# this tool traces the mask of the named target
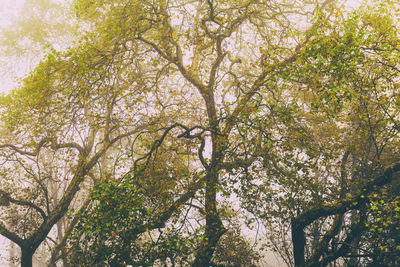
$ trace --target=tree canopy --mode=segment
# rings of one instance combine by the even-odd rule
[[[68,50],[47,49],[46,55],[20,86],[0,99],[0,178],[0,233],[21,248],[21,266],[32,266],[32,256],[42,249],[48,266],[262,266],[264,250],[273,251],[289,266],[326,266],[331,263],[342,266],[397,266],[400,261],[399,225],[400,209],[398,192],[400,187],[399,93],[400,63],[399,8],[395,1],[375,0],[349,12],[339,1],[299,0],[210,0],[204,1],[168,0],[80,0],[72,3],[71,10],[86,30]]]

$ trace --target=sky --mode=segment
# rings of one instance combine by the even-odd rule
[[[11,26],[13,18],[17,15],[18,11],[18,9],[22,7],[24,0],[0,0],[0,28]],[[5,75],[0,75],[0,92],[4,91],[8,91],[17,85],[17,84],[12,77],[2,77]],[[0,57],[0,67],[3,65],[4,58]],[[1,68],[0,69],[0,71],[4,71]]]
[[[49,6],[54,9],[53,3],[67,3],[72,0],[0,0],[0,92],[7,92],[19,85],[17,80],[24,77],[36,66],[43,54],[41,47],[48,41],[52,44],[52,47],[56,49],[66,49],[70,42],[71,38],[67,39],[70,28],[66,27],[61,27],[65,18],[63,13],[63,9],[57,9],[56,13],[52,12],[47,12]],[[8,46],[3,46],[1,33],[3,29],[11,32],[11,36],[17,36],[13,39],[20,41],[22,39],[17,48],[16,52],[11,55],[4,52],[4,48]],[[46,22],[44,29],[48,29],[47,24],[53,25],[58,30],[55,35],[47,34],[43,35],[43,28],[39,28]],[[35,13],[29,12],[37,2],[41,3],[41,8],[35,9]],[[35,47],[31,46],[32,42],[30,40],[32,36],[39,41]],[[28,31],[31,36],[23,41],[24,36]],[[35,14],[28,17],[23,17],[22,14]],[[19,25],[21,27],[11,31],[15,25]],[[54,36],[60,36],[52,41],[49,41]],[[61,32],[66,35],[61,36],[57,35]]]
[[[16,12],[21,5],[23,4],[24,0],[1,0],[0,3],[0,25],[3,26],[7,26],[11,24],[12,17],[16,14]]]

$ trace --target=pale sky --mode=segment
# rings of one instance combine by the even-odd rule
[[[42,52],[37,50],[37,48],[30,50],[28,45],[26,49],[27,53],[23,52],[23,55],[17,55],[5,57],[0,43],[0,92],[8,92],[19,84],[15,80],[25,77],[39,61],[42,56]],[[25,14],[26,10],[23,10],[25,1],[31,5],[36,2],[50,3],[67,3],[72,0],[46,0],[43,2],[43,0],[0,0],[0,29],[8,29],[14,25],[12,24],[17,24],[21,22],[21,14]],[[66,49],[69,42],[61,39],[52,46],[58,49]],[[59,23],[57,15],[49,20],[49,18],[45,19],[46,23],[54,21]],[[40,20],[31,25],[33,27],[40,27]],[[16,38],[24,38],[19,36]]]
[[[6,26],[11,24],[12,17],[16,14],[16,12],[21,5],[23,4],[24,0],[0,0],[0,25],[2,26]]]
[[[13,17],[17,15],[18,10],[23,4],[24,0],[0,0],[0,28],[6,27],[10,25],[11,25]],[[0,75],[0,92],[5,91],[7,91],[13,88],[16,84],[17,83],[13,82],[13,77],[3,77],[3,75]],[[0,68],[1,67],[4,60],[4,58],[0,57]],[[1,68],[0,69],[0,71],[4,71]]]

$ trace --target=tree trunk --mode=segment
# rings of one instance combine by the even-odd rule
[[[34,252],[34,250],[30,248],[21,248],[21,267],[32,267],[32,260]]]
[[[209,214],[206,218],[206,227],[204,237],[202,243],[204,243],[200,247],[201,251],[199,251],[195,261],[192,266],[197,267],[209,266],[213,256],[216,247],[220,238],[226,231],[218,215]]]
[[[198,267],[209,266],[214,253],[216,247],[220,238],[226,231],[220,218],[218,214],[216,205],[217,205],[216,199],[218,178],[218,173],[216,169],[214,169],[209,171],[209,176],[207,180],[206,189],[205,203],[206,213],[206,224],[204,236],[201,244],[200,249],[197,253],[196,259],[192,265],[194,267]]]
[[[296,219],[292,219],[291,227],[292,229],[292,237],[293,247],[294,261],[294,265],[297,267],[303,267],[305,264],[305,257],[304,252],[306,241],[303,227],[298,223]]]

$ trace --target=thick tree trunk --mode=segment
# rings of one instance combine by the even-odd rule
[[[195,261],[192,266],[195,267],[200,267],[209,266],[216,247],[218,243],[220,238],[226,231],[220,218],[217,211],[216,202],[216,197],[218,181],[218,173],[216,169],[209,171],[209,176],[207,180],[206,189],[205,203],[206,213],[206,226],[205,231],[200,249],[197,254]]]
[[[226,231],[218,215],[211,214],[206,216],[206,227],[204,237],[202,243],[200,247],[201,251],[199,251],[195,261],[192,266],[197,267],[209,266],[213,256],[216,247],[218,243],[220,238]]]
[[[32,262],[34,251],[33,249],[29,248],[21,248],[21,267],[32,267]]]
[[[358,249],[360,240],[361,240],[361,235],[359,236],[357,236],[351,241],[350,246],[350,255],[356,255],[360,254]],[[348,266],[351,267],[355,267],[359,265],[359,258],[357,257],[351,257],[348,262]],[[357,211],[352,211],[351,214],[351,225],[353,225],[357,223],[359,215],[358,215]]]
[[[306,241],[303,227],[298,223],[296,219],[292,219],[291,225],[292,231],[293,252],[294,256],[294,263],[296,267],[301,267],[305,266],[305,257],[304,253]]]

